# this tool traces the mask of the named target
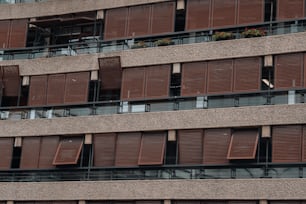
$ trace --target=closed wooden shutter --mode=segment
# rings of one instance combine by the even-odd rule
[[[122,38],[126,37],[127,24],[128,16],[128,8],[126,7],[122,8],[111,9],[106,11],[105,20],[104,40],[108,40]]]
[[[4,91],[3,95],[6,96],[18,96],[19,94],[20,85],[19,66],[17,65],[12,65],[8,66],[2,66],[3,72],[3,79]]]
[[[181,91],[181,95],[184,96],[193,96],[202,95],[206,94],[207,71],[207,62],[194,62],[190,63],[184,63],[182,66],[182,74]]]
[[[251,1],[247,0],[238,0],[238,11],[237,24],[252,24],[264,22],[264,4],[265,4],[264,0],[253,0]]]
[[[302,128],[300,125],[292,125],[288,126],[277,126],[273,127],[272,132],[272,162],[300,162],[301,160],[301,156]]]
[[[14,19],[16,20],[11,20],[11,26],[9,42],[9,48],[22,48],[26,47],[26,43],[28,26],[28,20],[26,19]]]
[[[179,130],[178,132],[178,136],[179,160],[179,164],[201,164],[202,162],[202,158],[203,152],[202,154],[203,138],[203,130],[201,129],[196,129],[192,130]]]
[[[66,78],[65,74],[56,74],[54,75],[49,75],[48,78],[47,97],[47,105],[55,105],[64,104],[65,88],[65,84]]]
[[[48,80],[47,75],[43,75],[39,76],[31,76],[30,81],[29,93],[28,104],[30,106],[39,106],[46,105],[47,93],[47,86]]]
[[[130,69],[124,69],[123,72],[122,81],[121,96],[121,100],[125,100],[142,99],[144,98],[145,88],[145,69],[143,68],[134,68]]]
[[[132,37],[136,36],[140,36],[149,35],[150,33],[150,23],[151,9],[151,5],[139,5],[141,6],[136,6],[130,7],[129,11],[128,26],[127,36]]]
[[[114,166],[115,157],[116,139],[116,133],[106,133],[104,134],[95,134],[94,137],[94,144],[93,142],[94,148],[94,166],[98,167],[105,166]]]
[[[43,136],[45,137],[41,137],[41,144],[40,151],[38,168],[45,169],[50,169],[55,167],[53,164],[53,160],[56,153],[57,148],[59,144],[59,141],[60,137],[58,136]]]
[[[83,144],[83,139],[80,137],[72,137],[70,138],[66,138],[61,141],[60,142],[57,148],[57,150],[55,156],[53,160],[53,165],[60,165],[77,164],[81,151]]]
[[[298,53],[296,54],[289,54],[279,55],[275,56],[275,88],[287,88],[300,87],[302,86],[303,70],[302,72],[303,66],[303,55],[302,53]]]
[[[39,158],[40,148],[40,144],[41,142],[40,137],[24,137],[22,143],[22,149],[20,163],[20,169],[34,169],[38,168]]]
[[[207,129],[206,131],[205,129],[203,148],[203,163],[206,164],[225,164],[229,162],[228,158],[227,160],[227,155],[230,142],[231,134],[231,129]]]
[[[171,71],[171,65],[160,65],[158,66],[154,66],[145,68],[146,76],[145,98],[165,98],[169,96],[170,75]]]
[[[303,0],[277,0],[277,13],[276,20],[284,20],[298,18],[303,18],[305,15],[305,1]]]
[[[212,0],[212,27],[219,27],[230,26],[235,25],[236,21],[236,0],[225,0],[227,1],[221,0]]]
[[[138,164],[138,159],[140,147],[141,139],[141,133],[139,132],[135,132],[133,133],[119,133],[117,137],[116,155],[115,160],[115,166],[137,166]]]
[[[306,162],[306,127],[304,124],[303,128],[302,132],[303,130],[302,141],[302,162]]]
[[[1,20],[0,23],[0,48],[8,48],[8,44],[10,28],[10,21],[8,20]]]
[[[110,90],[119,89],[121,88],[122,76],[122,70],[121,66],[120,57],[109,57],[107,58],[99,58],[99,77],[101,81],[101,89],[104,90]]]
[[[11,163],[13,155],[13,150],[14,138],[0,138],[0,168],[1,170],[5,170],[10,169],[11,165]]]
[[[231,60],[220,60],[218,61],[214,61],[208,62],[208,78],[207,91],[209,94],[218,93],[223,93],[230,92],[232,91],[233,81],[233,61]]]
[[[256,155],[256,151],[258,143],[258,131],[259,130],[256,129],[252,130],[235,130],[232,134],[232,135],[228,152],[227,158],[230,159],[254,159]]]
[[[153,133],[147,132],[149,133],[144,133],[142,136],[138,164],[141,165],[162,165],[163,163],[164,154],[165,148],[166,134],[165,132],[161,132],[157,133],[158,132]]]
[[[89,77],[89,72],[80,72],[76,73],[70,73],[66,75],[65,92],[64,104],[79,103],[86,103],[88,100]]]
[[[211,0],[188,0],[187,2],[186,17],[186,21],[185,30],[193,30],[208,29],[210,26],[211,4]]]
[[[165,2],[161,3],[157,3],[152,5],[152,30],[152,34],[156,34],[169,33],[174,32],[175,12],[175,2]]]
[[[236,59],[234,62],[234,91],[237,92],[241,92],[248,91],[246,92],[253,91],[259,91],[260,89],[261,69],[261,59],[260,57],[256,57],[254,58],[246,58]]]

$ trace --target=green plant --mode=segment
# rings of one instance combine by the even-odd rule
[[[244,31],[241,33],[244,38],[258,37],[265,36],[266,34],[264,30],[255,28],[250,28],[252,29],[246,28],[245,31]]]
[[[213,40],[217,41],[221,40],[225,40],[234,39],[234,35],[230,32],[215,32],[213,36]]]
[[[130,48],[134,49],[139,48],[143,48],[147,47],[147,46],[144,41],[140,41],[135,44],[131,46],[133,47]]]
[[[163,46],[172,45],[175,43],[169,38],[164,38],[159,40],[158,40],[153,43],[157,46]]]

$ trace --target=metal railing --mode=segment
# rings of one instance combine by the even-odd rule
[[[49,1],[47,0],[0,0],[0,4],[11,4],[26,3],[35,3]]]

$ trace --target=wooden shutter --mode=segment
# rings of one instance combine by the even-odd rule
[[[202,95],[206,94],[207,71],[207,62],[193,62],[191,63],[184,63],[182,66],[182,76],[181,95],[184,96],[193,96]]]
[[[163,163],[164,153],[165,149],[166,133],[164,132],[154,133],[147,132],[149,133],[144,133],[142,136],[138,164],[141,165],[162,165]]]
[[[157,66],[153,66],[145,68],[146,76],[145,98],[165,98],[169,96],[169,90],[171,69],[171,65],[161,65]]]
[[[136,6],[130,7],[129,11],[128,26],[127,36],[131,37],[136,36],[141,36],[148,35],[150,32],[150,23],[151,9],[151,5],[139,5],[141,6]]]
[[[201,164],[202,162],[202,158],[203,152],[202,154],[203,138],[203,130],[201,129],[196,129],[192,130],[179,130],[178,132],[178,136],[179,160],[179,164]]]
[[[260,23],[264,22],[264,4],[265,4],[264,0],[251,0],[253,1],[247,0],[238,0],[238,9],[237,24],[251,24]]]
[[[22,149],[20,163],[20,169],[34,169],[38,168],[39,159],[40,147],[40,141],[41,143],[40,137],[24,137],[22,143]]]
[[[231,129],[207,129],[206,131],[205,129],[203,148],[203,163],[206,164],[225,164],[229,162],[228,158],[227,160],[227,155],[230,142],[231,134]]]
[[[31,76],[30,81],[29,93],[28,104],[30,106],[39,106],[46,105],[47,93],[47,83],[48,83],[47,79],[47,75],[42,75],[40,76]]]
[[[302,129],[300,125],[291,125],[287,126],[277,126],[273,127],[272,132],[272,162],[300,162],[301,160],[301,143]]]
[[[233,61],[231,60],[220,60],[218,61],[214,61],[208,62],[208,78],[207,91],[209,94],[218,93],[223,93],[230,92],[232,91],[233,81]]]
[[[275,88],[286,88],[301,87],[302,85],[302,81],[303,73],[302,68],[303,70],[303,55],[302,53],[299,53],[295,54],[289,54],[279,55],[275,56]]]
[[[1,20],[0,23],[0,48],[8,48],[9,45],[8,44],[10,28],[10,21],[8,20]]]
[[[56,74],[54,75],[49,75],[48,77],[47,96],[47,105],[55,105],[64,104],[65,88],[65,84],[66,78],[65,74]]]
[[[258,143],[258,130],[254,129],[255,130],[235,130],[232,135],[228,152],[227,158],[230,159],[254,159],[256,155],[256,151]]]
[[[121,96],[121,100],[125,100],[142,99],[144,98],[145,82],[145,69],[143,68],[134,68],[130,69],[124,69],[123,72],[122,81]]]
[[[253,58],[246,58],[236,59],[234,64],[234,91],[237,92],[241,92],[248,91],[246,92],[253,91],[259,91],[260,89],[261,69],[261,58],[259,57],[255,57]]]
[[[114,166],[115,157],[116,139],[116,133],[106,133],[104,134],[95,134],[94,137],[94,144],[93,142],[94,148],[94,166],[100,167],[103,166]]]
[[[304,124],[303,128],[302,143],[303,141],[302,146],[302,162],[306,162],[306,127]]]
[[[81,151],[83,144],[83,139],[80,137],[72,137],[70,138],[66,138],[61,141],[60,142],[57,148],[57,150],[55,156],[53,160],[53,165],[60,165],[77,164]]]
[[[7,96],[18,96],[19,94],[20,85],[19,66],[17,65],[12,65],[8,66],[2,66],[3,72],[3,76],[4,94],[2,95]]]
[[[212,0],[212,27],[219,27],[230,26],[235,25],[236,21],[236,0],[225,0],[227,1],[221,0]]]
[[[298,18],[303,18],[305,15],[305,1],[303,0],[277,0],[277,13],[276,20],[284,20]]]
[[[89,72],[80,72],[76,73],[70,73],[66,75],[65,92],[64,104],[79,103],[86,103],[88,100],[89,77]]]
[[[14,138],[0,138],[0,170],[5,170],[10,169],[11,165],[11,163],[13,155],[13,150]]]
[[[121,88],[122,76],[122,70],[121,66],[120,57],[109,57],[105,58],[99,58],[99,77],[101,81],[101,90],[110,90],[119,89]]]
[[[106,11],[105,20],[104,40],[110,40],[115,39],[122,38],[126,37],[127,24],[128,16],[128,8],[126,7],[122,8],[111,9]]]
[[[41,144],[39,158],[38,168],[45,169],[50,169],[55,167],[53,164],[53,159],[56,153],[58,145],[59,145],[59,136],[43,136],[45,137],[41,137]]]
[[[185,30],[193,30],[208,29],[210,26],[211,4],[211,0],[188,0],[187,2],[186,15],[186,21]]]
[[[9,42],[9,48],[22,48],[26,47],[26,43],[28,26],[28,20],[26,19],[14,19],[16,20],[11,20],[11,26]]]
[[[157,3],[152,5],[152,34],[154,34],[169,33],[174,32],[175,12],[175,2],[164,2],[162,3]]]
[[[115,166],[137,166],[138,164],[138,159],[140,147],[141,138],[141,134],[140,132],[136,132],[134,133],[119,133],[117,137],[116,155],[115,162]]]

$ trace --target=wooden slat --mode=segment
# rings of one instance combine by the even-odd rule
[[[171,1],[173,2],[169,2],[157,3],[152,5],[152,21],[151,19],[152,25],[152,32],[150,33],[155,34],[170,33],[174,32],[175,12],[175,2]]]
[[[89,72],[79,72],[77,73],[70,73],[66,75],[65,92],[64,103],[66,104],[79,103],[86,103],[88,100],[89,79]]]
[[[9,48],[22,48],[26,47],[26,43],[28,26],[28,19],[13,19],[15,20],[11,20],[11,26],[9,42]]]
[[[128,25],[127,36],[131,37],[138,36],[142,36],[149,35],[150,33],[150,23],[151,9],[151,5],[139,5],[141,6],[136,6],[130,7],[129,12]]]
[[[103,134],[95,134],[94,137],[94,144],[93,142],[94,148],[94,166],[100,167],[105,166],[114,166],[115,157],[116,141],[116,133],[105,133]]]
[[[47,96],[47,105],[57,105],[64,104],[65,88],[66,75],[64,74],[57,74],[53,75],[49,75],[48,77]]]
[[[263,23],[264,21],[264,9],[265,1],[263,0],[251,0],[253,1],[245,0],[238,0],[238,9],[237,24],[241,25],[242,24],[250,24]]]
[[[4,91],[3,95],[6,96],[18,96],[20,87],[20,81],[19,70],[19,66],[17,65],[9,65],[7,66],[2,66],[3,72],[3,79]]]
[[[83,139],[80,137],[69,137],[71,138],[66,138],[61,141],[60,142],[57,148],[57,150],[55,156],[53,160],[53,165],[60,165],[77,164],[81,151],[83,144]]]
[[[163,163],[165,148],[166,137],[166,133],[165,132],[161,132],[157,133],[158,132],[151,132],[153,133],[147,132],[149,133],[144,133],[142,136],[141,142],[140,151],[138,162],[139,165],[162,165]]]
[[[128,16],[128,8],[126,7],[122,8],[111,9],[106,11],[105,20],[104,40],[108,40],[122,38],[126,37],[127,24]]]
[[[119,89],[121,88],[122,78],[122,70],[121,66],[120,57],[109,57],[105,58],[99,58],[99,77],[101,81],[101,90],[110,90]]]
[[[145,69],[143,68],[131,68],[133,69],[128,68],[130,69],[124,69],[123,72],[122,80],[121,95],[121,100],[125,100],[142,99],[144,98],[145,88]]]
[[[31,76],[30,81],[29,94],[28,101],[28,105],[31,106],[39,106],[46,105],[47,93],[47,86],[48,80],[47,75],[41,75],[39,76]]]
[[[10,169],[11,165],[11,163],[13,155],[13,150],[14,138],[0,138],[0,168],[1,170],[5,170]]]
[[[211,21],[212,27],[222,27],[235,25],[236,21],[236,0],[225,0],[227,1],[221,0],[212,0],[212,17]]]
[[[41,146],[40,150],[39,159],[38,168],[45,169],[51,169],[55,167],[52,163],[53,163],[53,159],[56,153],[57,148],[59,143],[59,136],[45,136],[41,138]]]
[[[210,27],[211,4],[211,0],[188,0],[187,2],[186,15],[186,21],[185,30],[195,30],[206,29]]]
[[[301,18],[305,17],[305,1],[303,0],[277,0],[277,9],[276,20],[284,20],[297,18]]]
[[[20,169],[34,169],[38,168],[39,158],[40,149],[41,139],[40,137],[24,137],[22,143],[22,149],[20,163]]]
[[[8,20],[1,20],[0,23],[0,48],[8,48],[9,44],[8,42],[9,38],[10,26],[10,21]]]

